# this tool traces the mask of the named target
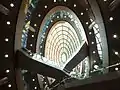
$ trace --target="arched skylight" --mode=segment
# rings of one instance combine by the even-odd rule
[[[78,36],[79,37],[72,26],[67,22],[63,21],[60,21],[53,25],[49,32],[49,34],[48,34],[45,46],[45,57],[49,59],[49,60],[53,60],[58,63],[62,64],[66,62],[78,48],[81,44],[81,40],[80,42],[79,40]]]

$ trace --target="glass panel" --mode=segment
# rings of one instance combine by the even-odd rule
[[[69,55],[70,56],[73,52],[77,50],[80,45],[80,42],[77,34],[74,29],[69,23],[64,21],[60,21],[60,22],[54,24],[50,30],[46,41],[45,53],[45,57],[49,57],[48,59],[54,60],[55,59],[59,61],[60,60],[62,60],[63,61],[62,52],[66,53],[67,56],[66,57]],[[63,64],[63,63],[64,62],[59,62],[60,65]],[[63,55],[64,57],[65,59],[65,55]],[[61,58],[58,57],[61,56]],[[49,50],[46,49],[51,49]],[[68,59],[71,57],[67,58]],[[56,55],[58,56],[55,56]],[[53,57],[54,56],[56,57]]]

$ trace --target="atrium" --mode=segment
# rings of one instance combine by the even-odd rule
[[[89,90],[120,90],[120,47],[119,49],[120,41],[120,0],[0,0],[0,31],[1,29],[0,38],[0,43],[1,41],[0,50],[1,50],[0,57],[0,90]]]

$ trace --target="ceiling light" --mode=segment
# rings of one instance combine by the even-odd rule
[[[9,5],[12,7],[14,7],[14,4],[12,3]]]
[[[115,51],[115,55],[118,55],[119,53]]]
[[[11,84],[8,84],[8,87],[11,87]]]
[[[113,38],[117,38],[117,35],[115,34],[114,33]]]
[[[42,46],[39,47],[42,48]]]
[[[34,87],[34,89],[37,89],[37,87]]]
[[[56,0],[53,1],[56,2]]]
[[[81,12],[81,16],[82,15],[85,13]]]
[[[106,1],[108,0],[103,0]]]
[[[116,66],[115,70],[118,71],[119,70]]]
[[[37,26],[37,24],[34,24],[34,26]]]
[[[47,8],[47,5],[43,6],[46,8]]]
[[[96,63],[96,60],[92,61],[95,63]]]
[[[10,71],[11,70],[6,70],[6,73],[9,73]]]
[[[56,17],[59,18],[59,16]]]
[[[48,26],[45,27],[48,28]]]
[[[113,17],[110,17],[109,20],[112,21],[113,19]]]
[[[88,25],[88,22],[85,23]]]
[[[30,44],[31,47],[34,45]]]
[[[91,44],[94,44],[94,42],[91,42]]]
[[[8,42],[10,40],[7,38],[5,38],[5,41]]]
[[[40,13],[39,15],[38,13],[38,17],[41,17]]]
[[[94,54],[97,52],[93,51]]]
[[[34,37],[34,35],[31,36]]]
[[[76,7],[76,4],[74,4],[74,7]]]
[[[35,81],[35,79],[32,79],[32,81]]]
[[[10,21],[7,21],[7,25],[10,25]]]
[[[93,33],[89,32],[90,35]]]
[[[8,58],[8,54],[5,54],[5,58]]]
[[[66,2],[66,0],[63,1]]]

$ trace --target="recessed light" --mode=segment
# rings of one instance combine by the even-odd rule
[[[41,17],[40,13],[39,15],[38,13],[38,17]]]
[[[34,45],[30,44],[31,47]]]
[[[89,32],[90,35],[93,33]]]
[[[10,21],[7,21],[7,25],[10,25]]]
[[[34,87],[34,89],[37,89],[37,87]]]
[[[59,16],[56,17],[59,18]]]
[[[56,2],[56,0],[53,1]]]
[[[113,38],[117,38],[117,35],[115,34],[114,33]]]
[[[47,8],[47,5],[43,6],[46,8]]]
[[[32,79],[32,81],[35,81],[35,79]]]
[[[5,54],[5,58],[8,58],[8,54]]]
[[[109,20],[112,21],[113,19],[113,17],[110,17]]]
[[[119,54],[116,50],[115,53],[117,56]]]
[[[94,54],[97,52],[93,51],[93,55]]]
[[[116,66],[115,70],[118,71],[119,70]]]
[[[76,7],[76,4],[74,4],[74,7]]]
[[[85,13],[81,12],[81,16],[82,15]]]
[[[88,25],[88,22],[85,23]]]
[[[105,3],[107,0],[104,0]]]
[[[48,26],[45,27],[48,28]]]
[[[10,71],[11,70],[6,70],[6,73],[9,73]]]
[[[34,37],[34,35],[31,36]]]
[[[8,42],[10,40],[7,38],[5,38],[5,41]]]
[[[65,3],[67,0],[64,0]]]
[[[37,24],[34,24],[34,26],[37,26]]]
[[[91,44],[94,44],[94,42],[91,42]]]
[[[8,84],[9,89],[12,85],[10,84]]]
[[[9,5],[12,7],[14,7],[14,4],[12,3]]]

